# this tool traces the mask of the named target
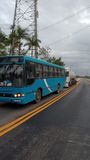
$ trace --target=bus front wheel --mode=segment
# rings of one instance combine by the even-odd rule
[[[40,89],[39,88],[36,92],[36,97],[35,101],[36,103],[40,102],[41,98],[42,98],[42,94]]]

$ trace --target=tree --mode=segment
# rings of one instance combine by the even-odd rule
[[[21,48],[23,44],[22,40],[26,40],[28,36],[27,30],[22,28],[19,26],[18,26],[16,30],[16,42],[15,43],[17,44],[18,48],[18,55],[19,55],[23,54],[21,52]]]
[[[15,30],[9,34],[8,38],[7,39],[7,44],[9,45],[10,49],[10,53],[12,54],[16,54],[21,55],[22,54],[21,50],[24,42],[23,41],[24,39],[25,41],[28,35],[27,30],[22,28],[19,26],[15,29],[17,30]],[[17,51],[17,53],[14,52]]]
[[[16,48],[18,47],[17,40],[17,36],[16,31],[12,32],[11,32],[6,39],[6,43],[5,43],[8,48],[9,55],[10,54],[14,54],[12,55],[16,54],[14,53]]]
[[[1,30],[0,28],[0,55],[5,55],[6,53],[6,45],[5,44],[6,40],[6,36]]]
[[[29,50],[31,50],[31,54],[33,57],[33,54],[35,51],[36,46],[38,50],[39,47],[40,49],[40,44],[41,42],[38,38],[37,40],[35,36],[29,37],[27,30],[28,29],[23,29],[22,27],[18,26],[16,29],[7,36],[1,31],[0,32],[0,50],[3,54],[3,52],[7,52],[8,54],[12,54],[12,55],[16,54],[19,55],[23,54],[27,54]],[[28,48],[25,52],[25,48],[23,47],[28,46]],[[25,43],[26,40],[26,45]]]
[[[51,49],[48,47],[43,47],[39,49],[39,53],[38,54],[41,59],[48,60],[50,57]]]
[[[58,64],[56,65],[64,66],[64,62],[62,61],[61,57],[57,58],[54,56],[52,58],[51,54],[52,52],[51,48],[47,47],[44,47],[40,48],[39,52],[39,56],[40,58],[45,60],[51,63]]]
[[[54,55],[52,58],[51,56],[48,60],[48,62],[50,62],[58,65],[63,66],[65,65],[61,58],[62,57],[56,58]]]
[[[27,40],[27,43],[23,46],[28,46],[28,48],[26,52],[27,54],[30,49],[31,51],[31,55],[32,57],[35,51],[35,47],[37,47],[37,49],[40,48],[40,44],[41,42],[38,38],[37,40],[35,36],[31,36],[33,37],[29,37],[25,40]],[[36,54],[36,53],[35,52],[35,54]]]

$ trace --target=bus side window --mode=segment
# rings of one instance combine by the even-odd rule
[[[65,76],[65,69],[63,69],[63,76]]]
[[[58,77],[58,68],[56,68],[56,77]]]
[[[61,77],[61,69],[59,69],[59,77]]]
[[[47,65],[46,67],[44,64],[43,69],[43,77],[46,77],[44,78],[48,77],[48,73],[49,69]]]
[[[55,77],[57,77],[57,68],[55,68]]]
[[[55,68],[53,66],[53,77],[55,77]]]
[[[48,77],[49,75],[49,77],[53,77],[53,67],[49,67]]]
[[[59,78],[59,69],[57,69],[57,75]]]
[[[53,78],[54,67],[52,67],[51,72]]]
[[[61,75],[62,77],[66,74],[65,73],[64,69],[61,69]]]
[[[36,64],[35,68],[36,66],[36,77],[38,78],[42,78],[43,74],[43,68],[41,64]]]
[[[28,62],[30,61],[26,62],[26,84],[28,84],[28,85],[32,83],[33,83],[33,81],[35,78],[35,64],[32,62]]]

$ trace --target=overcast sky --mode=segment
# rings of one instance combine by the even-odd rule
[[[54,53],[57,57],[61,56],[64,61],[67,65],[71,66],[71,67],[76,73],[77,74],[89,74],[90,76],[90,0],[38,0],[38,9],[39,13],[38,24],[38,33],[39,37],[42,41],[42,45],[44,46],[48,46],[52,49],[52,53],[54,56]],[[14,7],[15,0],[0,0],[0,25],[4,30],[7,34],[9,27],[9,25],[12,24],[13,15]]]

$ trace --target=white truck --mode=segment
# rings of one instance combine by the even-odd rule
[[[68,87],[76,83],[76,78],[75,74],[71,69],[70,67],[65,67],[66,76],[66,80],[65,87]]]

